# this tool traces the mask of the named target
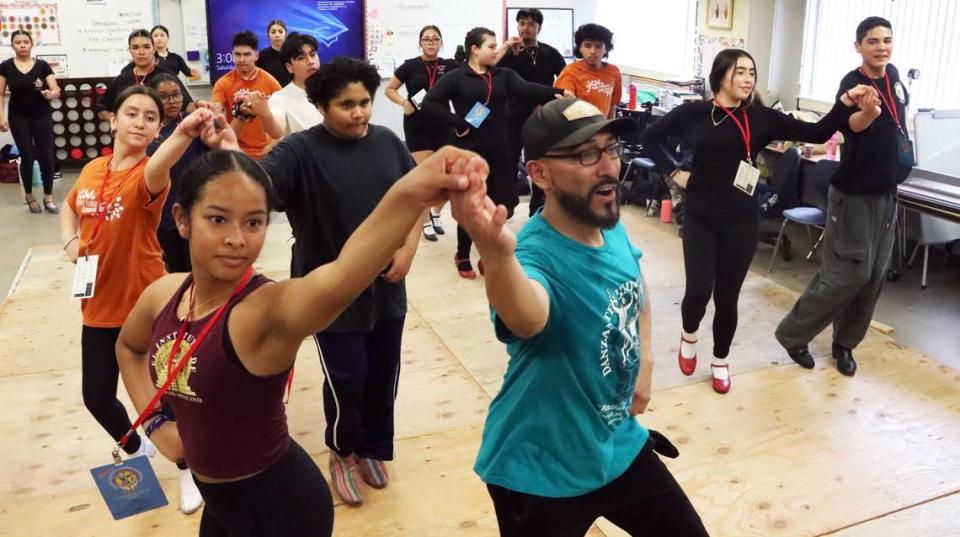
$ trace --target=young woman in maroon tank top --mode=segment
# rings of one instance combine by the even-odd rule
[[[189,242],[193,273],[167,275],[146,288],[124,324],[116,350],[124,383],[137,409],[142,412],[177,360],[169,358],[173,341],[181,339],[176,357],[184,355],[211,319],[208,336],[200,342],[164,399],[177,418],[162,415],[147,421],[157,448],[169,459],[186,458],[206,503],[199,535],[249,535],[251,528],[260,528],[259,536],[274,535],[285,537],[331,535],[333,511],[329,490],[318,467],[288,434],[282,401],[285,381],[303,339],[327,327],[382,271],[425,209],[444,201],[450,191],[465,190],[469,181],[484,180],[489,168],[476,154],[447,146],[399,180],[347,242],[338,259],[302,277],[274,283],[261,276],[250,277],[251,267],[263,247],[271,203],[270,180],[260,167],[240,152],[217,150],[196,159],[184,173],[179,202],[173,207],[178,229]],[[152,158],[176,160],[188,143],[165,143]],[[153,420],[165,420],[162,425],[150,427]],[[211,315],[222,307],[222,316]]]

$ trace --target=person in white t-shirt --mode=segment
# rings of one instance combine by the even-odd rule
[[[274,138],[278,140],[292,133],[302,131],[319,124],[323,121],[323,117],[316,106],[309,102],[304,88],[306,79],[316,71],[320,63],[317,53],[318,43],[313,36],[291,32],[281,47],[279,55],[283,64],[292,77],[292,81],[281,90],[272,94],[269,100],[269,108],[276,121],[276,132],[267,132]]]

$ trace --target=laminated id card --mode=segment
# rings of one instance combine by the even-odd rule
[[[92,255],[86,256],[82,255],[77,258],[75,273],[71,295],[75,299],[88,299],[94,296],[99,255]]]
[[[410,101],[416,109],[421,110],[421,104],[427,93],[425,89],[422,89],[414,95],[409,98]]]
[[[113,463],[90,469],[93,478],[114,519],[118,520],[167,505],[168,503],[158,480],[146,456],[142,455],[127,460],[118,465]]]
[[[758,169],[746,161],[741,161],[734,182],[734,186],[745,193],[751,196],[754,194],[759,179],[760,173]]]
[[[470,109],[465,120],[475,128],[479,128],[484,121],[490,114],[490,109],[478,102]]]
[[[913,145],[912,141],[902,135],[898,135],[897,138],[898,161],[905,166],[914,167],[916,164]]]

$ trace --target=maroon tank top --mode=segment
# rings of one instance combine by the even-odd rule
[[[261,275],[255,275],[247,284],[245,288],[228,302],[224,313],[214,325],[164,397],[164,401],[173,407],[188,466],[200,474],[219,479],[237,478],[261,471],[280,459],[286,452],[290,443],[283,401],[287,372],[267,377],[256,376],[247,371],[238,358],[229,336],[227,326],[232,309],[249,294],[271,280]],[[182,323],[176,314],[177,307],[192,281],[192,274],[184,282],[154,322],[152,333],[154,343],[149,351],[150,374],[155,386],[160,387],[166,379],[170,352]],[[183,357],[212,314],[189,324],[178,355]]]

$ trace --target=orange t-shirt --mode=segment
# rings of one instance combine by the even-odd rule
[[[67,202],[79,219],[79,252],[99,255],[94,297],[81,301],[84,326],[111,328],[121,327],[142,292],[149,284],[166,274],[156,233],[169,186],[158,196],[152,198],[146,186],[144,175],[147,157],[130,169],[111,171],[103,195],[106,212],[96,237],[91,240],[98,218],[97,199],[106,176],[111,157],[102,157],[93,160],[83,168],[74,186],[67,196]]]
[[[258,68],[256,73],[252,79],[244,80],[233,70],[222,76],[215,84],[212,93],[212,101],[222,104],[228,121],[233,121],[232,110],[235,102],[238,98],[254,91],[259,91],[268,97],[275,92],[283,89],[274,77],[267,72]],[[260,117],[246,123],[239,136],[239,145],[242,151],[255,160],[263,159],[273,139],[264,131]]]
[[[611,64],[606,64],[601,68],[596,70],[589,68],[584,60],[578,60],[566,66],[553,84],[556,88],[568,90],[574,93],[577,98],[587,101],[595,106],[609,118],[621,100],[622,84],[621,74],[619,68]]]

